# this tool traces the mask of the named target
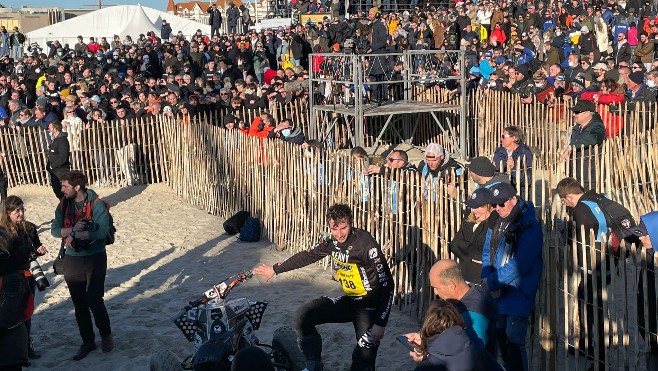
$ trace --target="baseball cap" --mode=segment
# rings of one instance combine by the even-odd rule
[[[444,156],[445,152],[444,148],[440,145],[435,143],[432,143],[428,144],[424,151],[426,156],[430,153],[432,153],[435,157]]]
[[[512,185],[508,183],[504,182],[499,182],[489,187],[492,195],[491,203],[496,204],[501,204],[510,199],[516,195],[516,191]]]
[[[496,58],[495,61],[496,64],[501,64],[505,63],[505,57],[501,56],[500,56]]]
[[[608,71],[608,68],[606,64],[604,63],[599,62],[593,66],[593,69],[598,69],[606,71]]]
[[[481,207],[487,204],[491,204],[492,202],[493,195],[490,189],[484,187],[480,187],[474,191],[471,195],[465,202],[466,206],[472,209]]]
[[[581,99],[570,109],[575,113],[579,113],[587,111],[592,112],[596,112],[596,108],[593,102],[589,101],[586,101]]]

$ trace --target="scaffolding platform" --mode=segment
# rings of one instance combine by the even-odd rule
[[[411,114],[435,112],[455,111],[459,112],[462,107],[458,104],[453,104],[435,103],[415,101],[402,100],[400,101],[389,101],[378,104],[369,102],[363,104],[363,114],[365,117],[374,116],[381,116],[395,114]],[[333,112],[345,115],[354,115],[354,106],[348,106],[337,104],[335,105],[315,105],[314,108],[319,111]]]
[[[311,137],[324,141],[331,134],[340,119],[348,124],[348,135],[352,146],[365,146],[365,118],[382,117],[374,133],[372,126],[369,131],[377,135],[375,143],[379,143],[388,128],[403,142],[411,143],[418,127],[420,114],[428,114],[443,133],[449,131],[451,140],[455,143],[453,147],[460,155],[465,156],[466,99],[461,99],[459,95],[452,96],[443,103],[427,102],[436,85],[465,86],[465,63],[464,52],[459,50],[407,50],[402,52],[381,54],[329,53],[311,54],[309,59],[309,91],[314,93],[310,101]],[[451,126],[439,121],[439,112],[449,113],[459,120],[460,131],[456,134]],[[372,124],[373,120],[368,120],[368,125]],[[383,121],[381,132],[379,126]]]

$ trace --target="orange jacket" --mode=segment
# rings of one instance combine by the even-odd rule
[[[262,125],[262,121],[261,117],[256,117],[251,124],[249,130],[247,134],[251,136],[262,138],[266,138],[268,137],[270,132],[274,129],[274,126],[270,126],[264,127],[261,130],[260,126]]]

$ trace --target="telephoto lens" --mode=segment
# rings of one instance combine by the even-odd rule
[[[50,286],[50,284],[41,267],[37,260],[32,260],[30,264],[30,271],[35,280],[39,291],[43,291]]]

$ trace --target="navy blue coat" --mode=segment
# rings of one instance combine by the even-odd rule
[[[508,226],[499,240],[495,256],[491,256],[491,244],[492,228],[497,228],[499,218],[492,220],[486,235],[482,258],[483,267],[482,276],[491,291],[501,290],[501,294],[497,299],[499,314],[503,315],[525,317],[530,315],[534,306],[535,297],[542,272],[543,262],[542,254],[543,234],[541,227],[535,216],[535,208],[531,202],[518,199],[518,204],[521,209],[520,215]]]

